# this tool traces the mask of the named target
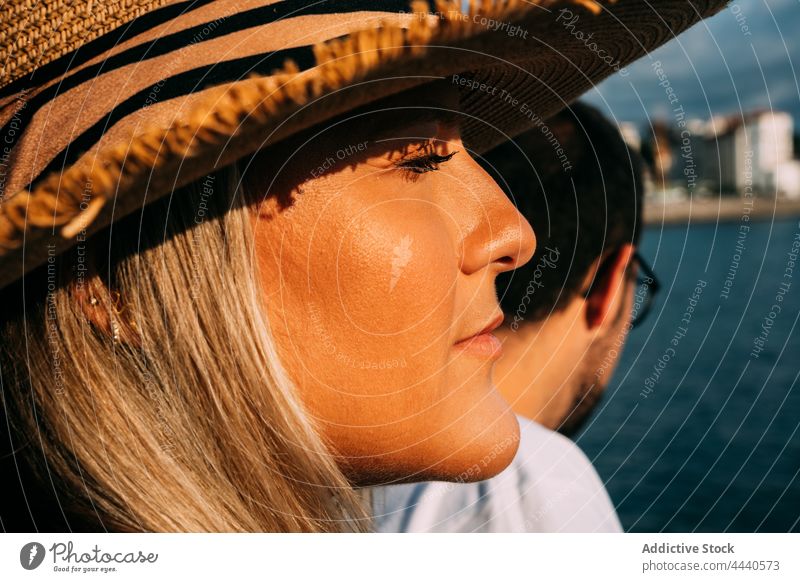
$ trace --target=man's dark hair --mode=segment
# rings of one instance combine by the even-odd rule
[[[581,286],[592,263],[600,257],[626,243],[636,244],[638,240],[642,200],[642,162],[639,154],[627,146],[618,130],[597,109],[582,103],[575,103],[535,128],[487,153],[482,163],[533,227],[537,240],[536,253],[530,262],[518,269],[498,277],[497,286],[501,305],[508,318],[538,320],[557,310],[582,291]]]

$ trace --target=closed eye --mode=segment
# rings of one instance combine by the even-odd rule
[[[454,151],[446,155],[441,155],[434,153],[427,153],[402,159],[395,162],[395,166],[404,171],[410,179],[417,179],[418,176],[425,173],[438,170],[440,165],[448,161],[458,152]]]

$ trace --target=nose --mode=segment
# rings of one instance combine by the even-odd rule
[[[463,247],[461,270],[467,275],[488,267],[495,274],[516,269],[529,261],[533,256],[536,246],[536,239],[532,228],[492,178],[476,163],[476,170],[482,173],[477,185],[478,191],[473,192],[475,204],[465,211],[474,213],[462,242]]]

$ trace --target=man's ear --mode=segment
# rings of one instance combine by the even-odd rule
[[[635,253],[634,246],[626,243],[600,258],[591,269],[589,275],[589,283],[594,276],[594,281],[586,301],[586,317],[587,327],[592,330],[605,326],[613,324],[622,305],[627,289],[627,271]]]

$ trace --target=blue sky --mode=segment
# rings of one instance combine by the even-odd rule
[[[713,18],[701,23],[659,49],[628,67],[630,74],[626,77],[616,75],[602,83],[584,98],[603,108],[619,121],[641,122],[648,116],[670,119],[672,107],[652,68],[653,61],[660,61],[672,87],[689,117],[707,118],[712,114],[736,113],[757,108],[770,108],[788,111],[794,115],[796,130],[800,126],[800,0],[738,0]],[[749,27],[750,36],[744,33],[742,25]]]

